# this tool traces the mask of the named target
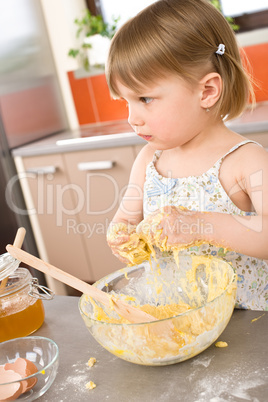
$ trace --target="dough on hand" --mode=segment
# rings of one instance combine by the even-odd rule
[[[117,246],[116,250],[119,255],[129,262],[129,265],[137,265],[146,260],[150,260],[151,254],[155,259],[155,247],[159,249],[162,252],[169,251],[173,252],[175,259],[177,258],[179,251],[195,245],[199,245],[203,243],[199,241],[192,241],[186,244],[174,244],[170,245],[167,243],[168,237],[162,238],[162,229],[158,228],[164,217],[173,212],[175,213],[180,210],[187,214],[192,212],[180,206],[176,207],[172,206],[162,208],[157,212],[148,216],[145,220],[141,221],[137,226],[135,231],[132,231],[129,235],[129,241]],[[116,232],[112,233],[110,231],[109,236],[110,241],[113,235],[116,239],[117,234]],[[121,230],[123,229],[122,225],[125,225],[124,229],[126,230],[127,226],[126,224],[118,224]]]
[[[187,214],[192,212],[181,206],[176,207],[174,206],[162,207],[157,213],[148,216],[145,220],[141,221],[136,230],[142,236],[144,240],[152,246],[155,246],[160,249],[161,252],[167,251],[171,251],[178,252],[178,251],[189,247],[197,243],[196,241],[192,241],[186,244],[168,244],[168,236],[162,238],[162,229],[158,227],[164,218],[173,213],[178,214],[178,210]]]

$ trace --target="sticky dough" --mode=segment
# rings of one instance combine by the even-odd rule
[[[129,261],[129,265],[137,265],[146,260],[150,260],[151,256],[155,257],[155,250],[154,246],[162,252],[166,252],[167,251],[173,253],[175,259],[178,259],[178,252],[194,245],[197,246],[203,244],[203,241],[193,241],[189,243],[180,245],[179,244],[173,245],[168,245],[166,236],[163,240],[161,237],[162,233],[162,229],[157,229],[162,220],[167,214],[162,208],[158,213],[148,216],[145,221],[141,221],[136,230],[131,232],[129,237],[129,241],[117,247],[118,253],[125,259]],[[183,211],[187,210],[183,207],[175,207]],[[116,233],[110,235],[116,239]]]

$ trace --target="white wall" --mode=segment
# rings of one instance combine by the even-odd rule
[[[47,28],[55,63],[56,68],[66,110],[70,128],[75,130],[79,125],[67,74],[67,71],[75,70],[78,66],[76,60],[69,57],[68,52],[71,47],[75,47],[76,43],[75,35],[76,29],[74,22],[74,19],[80,16],[82,11],[86,8],[85,0],[41,0],[41,4]]]
[[[257,29],[252,31],[241,33],[236,34],[237,40],[240,46],[242,47],[249,46],[262,43],[267,43],[268,41],[268,28],[263,28],[261,29]]]

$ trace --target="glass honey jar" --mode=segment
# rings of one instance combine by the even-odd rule
[[[8,270],[9,274],[5,286],[0,286],[0,342],[19,337],[27,336],[40,328],[44,321],[45,313],[42,299],[49,299],[53,298],[53,292],[46,288],[47,287],[39,286],[37,278],[33,278],[29,270],[25,268],[17,268],[16,263],[11,263],[12,268]],[[0,277],[3,283],[3,275],[0,275]],[[39,293],[40,288],[44,293]]]

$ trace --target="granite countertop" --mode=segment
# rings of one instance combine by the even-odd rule
[[[71,152],[92,149],[108,148],[134,145],[147,144],[142,138],[138,137],[131,127],[125,120],[121,122],[112,122],[93,124],[88,126],[84,126],[76,130],[69,130],[49,136],[45,138],[32,143],[17,148],[12,150],[13,157],[19,156],[23,157],[59,153]]]
[[[229,323],[219,339],[228,343],[228,348],[216,348],[214,344],[200,354],[188,360],[177,364],[157,367],[140,365],[127,362],[111,354],[95,341],[88,331],[79,313],[78,304],[79,298],[68,296],[57,296],[51,301],[45,301],[46,318],[44,324],[34,335],[47,337],[54,340],[59,345],[59,368],[57,376],[51,387],[38,401],[43,402],[71,402],[106,401],[110,402],[177,401],[189,402],[236,401],[267,401],[268,367],[267,355],[268,351],[267,335],[268,327],[268,312],[244,310],[235,310]],[[86,364],[90,357],[95,357],[97,361],[94,367],[90,368]],[[92,390],[86,389],[86,384],[91,380],[96,384],[96,388]]]
[[[139,145],[146,144],[146,142],[135,134],[127,121],[110,122],[98,123],[82,127],[76,130],[67,130],[63,132],[49,136],[41,140],[20,147],[12,150],[13,157],[19,156],[23,157],[59,153],[71,152],[85,150],[126,146]],[[268,149],[268,102],[263,102],[257,104],[254,110],[248,109],[244,112],[242,116],[229,122],[226,122],[227,127],[236,132],[259,142]]]

